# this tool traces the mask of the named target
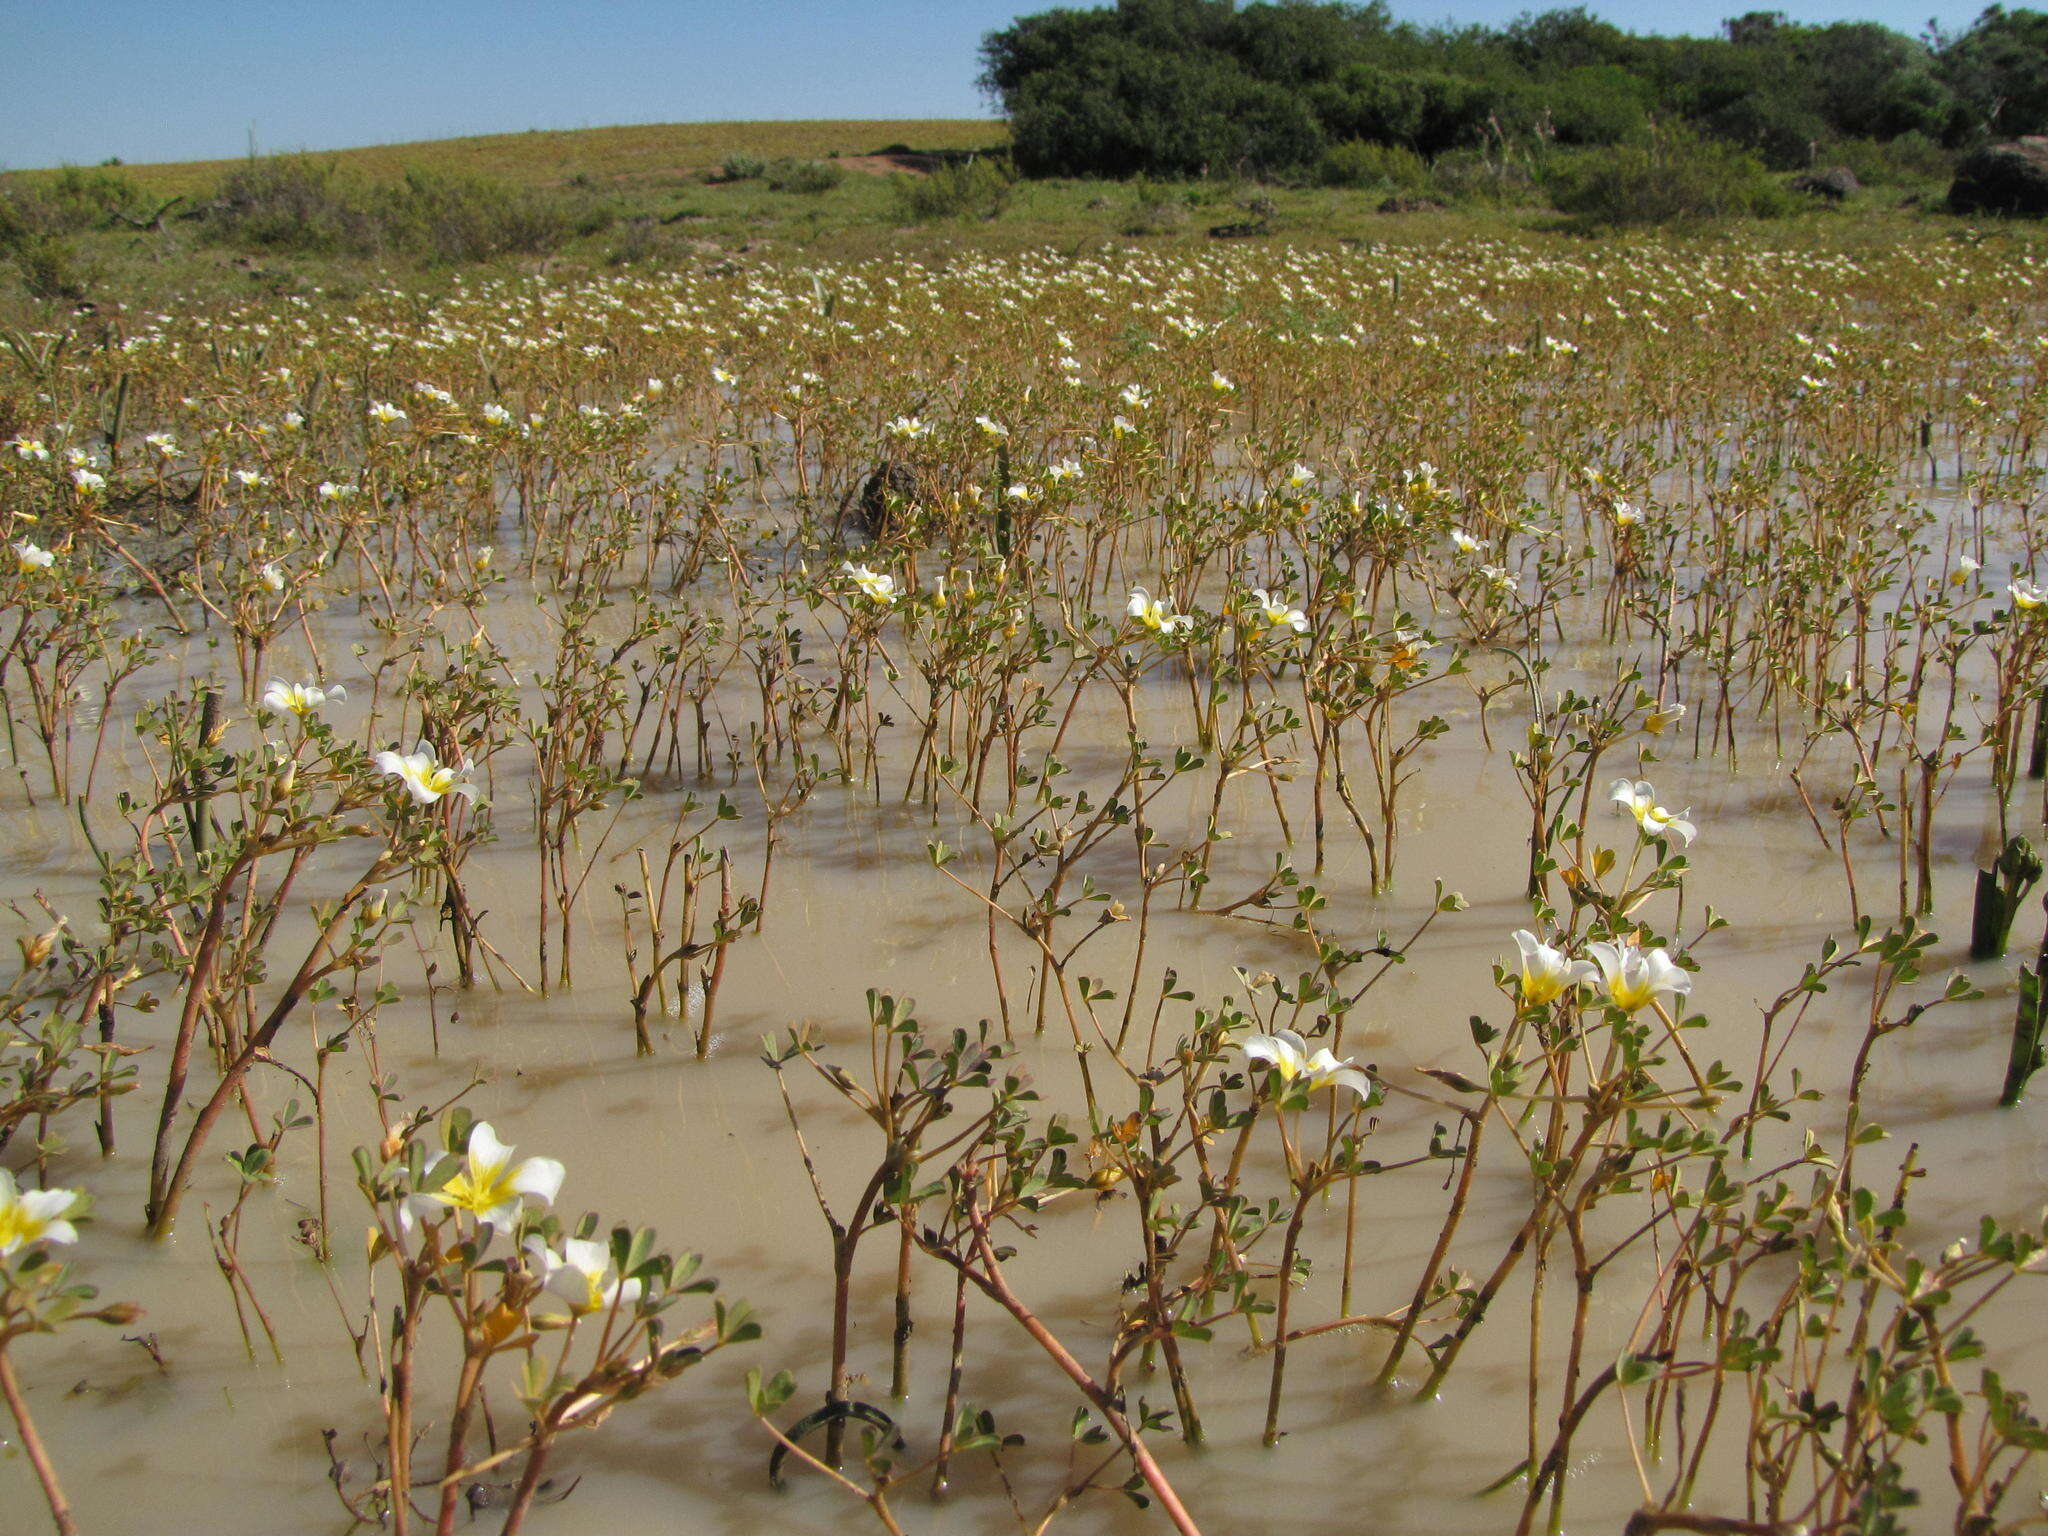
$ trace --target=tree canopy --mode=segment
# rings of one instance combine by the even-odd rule
[[[984,39],[982,81],[1010,121],[1017,164],[1025,174],[1187,177],[1231,173],[1282,175],[1308,170],[1332,145],[1353,142],[1394,146],[1428,157],[1491,138],[1532,136],[1571,146],[1637,143],[1668,122],[1754,152],[1781,169],[1804,164],[1833,141],[1917,138],[1953,149],[1988,137],[2048,131],[2048,13],[1992,7],[1961,34],[1910,37],[1874,23],[1795,24],[1773,11],[1733,17],[1714,38],[1634,35],[1576,8],[1524,15],[1507,26],[1420,26],[1396,20],[1383,0],[1359,4],[1328,0],[1119,0],[1113,7],[1054,9],[1022,17]]]

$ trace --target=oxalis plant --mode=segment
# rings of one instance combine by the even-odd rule
[[[38,1431],[16,1366],[26,1341],[54,1335],[87,1321],[124,1327],[140,1316],[140,1309],[127,1303],[99,1304],[96,1289],[79,1278],[75,1267],[58,1259],[54,1250],[78,1242],[77,1223],[88,1216],[91,1202],[83,1191],[66,1188],[21,1189],[12,1175],[0,1169],[0,1394],[14,1423],[18,1444],[41,1490],[57,1536],[72,1536],[81,1529],[62,1486],[54,1459]]]
[[[1375,1392],[1374,1437],[1417,1397],[1508,1399],[1517,1425],[1479,1519],[1535,1531],[1581,1522],[1580,1489],[1624,1490],[1638,1531],[2000,1530],[2039,1523],[2019,1328],[2041,1233],[2008,1209],[1957,1244],[1941,1159],[1887,1144],[1863,1107],[1913,1067],[1915,1089],[1986,1036],[1973,984],[2013,1026],[1977,1135],[2020,1141],[2045,1018],[2030,906],[2047,754],[2039,270],[1992,243],[1773,249],[1740,235],[1704,246],[1245,247],[607,272],[460,273],[204,304],[45,309],[0,331],[0,678],[24,871],[74,856],[84,895],[14,894],[25,969],[0,999],[0,1143],[24,1188],[91,1143],[116,1153],[123,1091],[141,1090],[156,1230],[199,1213],[246,1343],[269,1336],[261,1248],[271,1185],[307,1191],[299,1241],[349,1285],[329,1183],[334,1083],[416,1048],[470,1051],[469,988],[502,1015],[656,1053],[670,1019],[701,1061],[647,1061],[692,1106],[736,1024],[763,1029],[817,1199],[818,1355],[753,1382],[775,1477],[826,1477],[891,1529],[1012,1509],[1034,1531],[1107,1491],[1191,1529],[1214,1475],[1171,1441],[1219,1440],[1247,1398],[1280,1476],[1298,1475],[1302,1426]],[[634,1232],[558,1214],[536,1172],[490,1220],[449,1193],[503,1148],[451,1104],[410,1119],[383,1098],[370,1331],[380,1413],[335,1435],[337,1483],[363,1519],[438,1526],[559,1496],[574,1474],[572,1431],[723,1336],[640,1316],[683,1283]],[[966,919],[987,967],[964,1028],[887,995],[794,1032],[755,987],[791,962],[823,853]],[[1752,932],[1789,974],[1721,959],[1721,878],[1752,869],[1784,880],[1734,917],[1818,924],[1812,941]],[[1066,1403],[1031,1423],[974,1362],[1021,1343]],[[1448,827],[1498,933],[1415,874]],[[1944,984],[1967,935],[1943,930],[1976,870],[1983,895],[1970,983]],[[1475,952],[1500,961],[1475,1019],[1443,1016],[1450,983],[1484,981]],[[1993,956],[2017,937],[2030,962],[2014,997]],[[1387,1210],[1438,1215],[1394,1246]]]
[[[382,1404],[381,1423],[367,1438],[373,1464],[366,1475],[337,1458],[334,1485],[352,1519],[402,1533],[422,1528],[449,1534],[484,1510],[504,1509],[500,1531],[519,1532],[538,1501],[566,1496],[545,1477],[565,1437],[599,1427],[617,1407],[681,1376],[718,1351],[760,1336],[747,1305],[712,1299],[710,1317],[677,1312],[687,1298],[714,1297],[716,1282],[698,1276],[698,1256],[663,1250],[652,1230],[607,1226],[592,1212],[570,1224],[552,1210],[567,1174],[561,1162],[540,1156],[518,1159],[491,1126],[458,1107],[414,1112],[390,1125],[382,1144],[355,1152],[357,1183],[369,1207],[369,1300],[362,1348],[374,1363]],[[454,1380],[445,1392],[435,1390],[426,1374],[454,1357]],[[489,1407],[492,1382],[521,1409],[509,1419]]]

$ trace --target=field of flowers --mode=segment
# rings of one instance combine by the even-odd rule
[[[20,949],[0,1009],[0,1380],[10,1418],[0,1526],[85,1531],[732,1529],[1370,1531],[2009,1532],[2042,1524],[2043,1134],[2026,1094],[2048,1019],[2039,839],[2048,807],[2048,260],[2019,241],[1792,250],[1719,242],[1198,251],[768,264],[654,276],[495,276],[98,315],[0,332],[0,698],[7,720],[0,892]]]

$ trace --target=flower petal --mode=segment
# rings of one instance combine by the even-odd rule
[[[511,1175],[511,1187],[521,1195],[544,1204],[551,1204],[557,1196],[565,1176],[565,1167],[560,1161],[543,1156],[526,1159]]]

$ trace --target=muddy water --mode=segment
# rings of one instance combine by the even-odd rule
[[[474,1080],[467,1102],[521,1149],[568,1163],[562,1206],[655,1227],[761,1312],[768,1333],[565,1448],[557,1465],[566,1500],[537,1513],[529,1530],[840,1531],[867,1520],[855,1503],[811,1478],[780,1494],[766,1485],[767,1440],[747,1416],[739,1380],[747,1365],[795,1370],[805,1403],[822,1391],[830,1295],[827,1237],[758,1045],[763,1035],[813,1025],[837,1060],[865,1060],[865,989],[912,997],[926,1022],[969,1025],[995,1008],[979,913],[925,861],[926,841],[963,832],[894,803],[912,731],[896,726],[882,803],[831,790],[812,801],[779,855],[764,935],[734,948],[710,1060],[692,1059],[687,1020],[675,1020],[653,1060],[635,1059],[612,883],[634,881],[633,848],[664,846],[678,794],[654,792],[621,814],[580,911],[577,985],[565,995],[441,991],[430,1019],[416,960],[389,962],[407,1001],[382,1013],[377,1039],[406,1104],[437,1101]],[[339,1259],[325,1270],[290,1235],[320,1201],[310,1147],[288,1142],[282,1182],[250,1200],[240,1254],[281,1343],[245,1351],[201,1218],[233,1197],[218,1156],[176,1237],[152,1246],[134,1234],[146,1180],[149,1093],[121,1101],[119,1154],[102,1163],[81,1121],[48,1161],[48,1182],[91,1186],[101,1214],[75,1252],[105,1296],[137,1301],[163,1364],[103,1329],[23,1352],[33,1400],[87,1531],[201,1531],[227,1536],[344,1529],[321,1436],[360,1470],[375,1409],[374,1366],[350,1347],[367,1295],[346,1154],[374,1125],[358,1058],[336,1069],[329,1195]],[[1197,1452],[1156,1436],[1166,1468],[1207,1531],[1481,1533],[1511,1527],[1517,1495],[1475,1496],[1522,1455],[1527,1292],[1512,1288],[1434,1403],[1374,1393],[1379,1335],[1337,1332],[1295,1347],[1281,1447],[1259,1449],[1267,1364],[1231,1326],[1189,1357],[1210,1440]],[[1493,705],[1494,750],[1484,747],[1471,685],[1452,680],[1426,699],[1452,723],[1407,794],[1395,891],[1373,896],[1354,837],[1334,838],[1324,927],[1347,943],[1412,929],[1439,878],[1470,906],[1440,921],[1353,1015],[1344,1048],[1400,1086],[1428,1088],[1417,1068],[1473,1066],[1466,1017],[1507,1014],[1489,973],[1525,922],[1526,812],[1503,746],[1527,720],[1511,703]],[[1701,944],[1692,1005],[1715,1021],[1695,1053],[1727,1058],[1746,1082],[1765,1005],[1849,919],[1838,857],[1820,843],[1768,747],[1748,742],[1740,772],[1667,746],[1657,786],[1699,822],[1683,932],[1714,907],[1730,925]],[[1916,1193],[1914,1237],[1934,1242],[1971,1231],[1980,1212],[2025,1219],[2042,1201],[2040,1113],[1995,1109],[2013,1003],[2013,962],[1971,969],[1988,995],[1881,1045],[1867,1100],[1894,1139],[1866,1156],[1893,1161],[1909,1141],[1934,1173]],[[1135,1240],[1129,1202],[1114,1196],[1054,1205],[1012,1266],[1016,1287],[1088,1363],[1096,1362]],[[1041,1510],[1061,1480],[1072,1389],[1006,1320],[976,1306],[965,1397],[1031,1441],[1008,1465],[1022,1507]],[[1440,1176],[1417,1170],[1364,1181],[1355,1290],[1362,1311],[1404,1303],[1445,1208]],[[1205,1004],[1237,989],[1236,969],[1293,972],[1309,959],[1298,936],[1243,921],[1161,912],[1152,951]],[[493,942],[532,975],[535,871],[522,784],[496,782],[501,842],[471,860]],[[1971,874],[1993,826],[1981,768],[1970,768],[1941,807],[1937,973],[1961,963]],[[8,813],[4,885],[86,911],[86,846],[62,811]],[[1642,1499],[1619,1418],[1609,1408],[1588,1421],[1573,1471],[1572,1526],[1609,1531]],[[1815,1008],[1790,1054],[1829,1095],[1814,1123],[1831,1132],[1862,1022],[1863,987],[1850,980]],[[911,1399],[899,1409],[915,1455],[930,1447],[938,1413],[951,1285],[920,1271]],[[869,1131],[815,1081],[797,1079],[806,1134],[842,1204],[879,1155]],[[885,1234],[866,1253],[856,1309],[857,1396],[886,1396],[894,1243]],[[1011,1495],[975,1460],[942,1505],[904,1500],[911,1531],[1013,1530]],[[1217,892],[1256,885],[1278,841],[1265,789],[1236,785]],[[1489,1266],[1526,1210],[1526,1181],[1497,1162],[1484,1177],[1457,1256],[1469,1268]],[[1295,1316],[1334,1318],[1342,1201],[1313,1219],[1304,1247],[1316,1265]],[[1081,1112],[1064,1024],[1021,1045],[1051,1107]],[[1623,1348],[1645,1294],[1641,1271],[1603,1282],[1596,1360]],[[1388,1162],[1423,1150],[1435,1115],[1399,1095],[1388,1102],[1374,1150]],[[2020,1385],[2048,1382],[2048,1344],[1991,1320],[1997,1362]],[[41,1516],[26,1465],[0,1458],[0,1531],[32,1530]],[[1100,1495],[1061,1516],[1058,1530],[1151,1530],[1156,1518]],[[1154,683],[1143,724],[1161,746],[1185,719],[1171,679]],[[1087,715],[1076,761],[1121,753],[1121,717]],[[1866,901],[1883,908],[1891,848],[1865,831]],[[1120,932],[1089,951],[1093,971],[1128,974]],[[501,644],[520,632],[516,591],[491,611]],[[1137,1374],[1131,1387],[1168,1403],[1165,1380]],[[361,726],[361,700],[335,715],[345,731]],[[1287,789],[1298,828],[1305,786]]]

